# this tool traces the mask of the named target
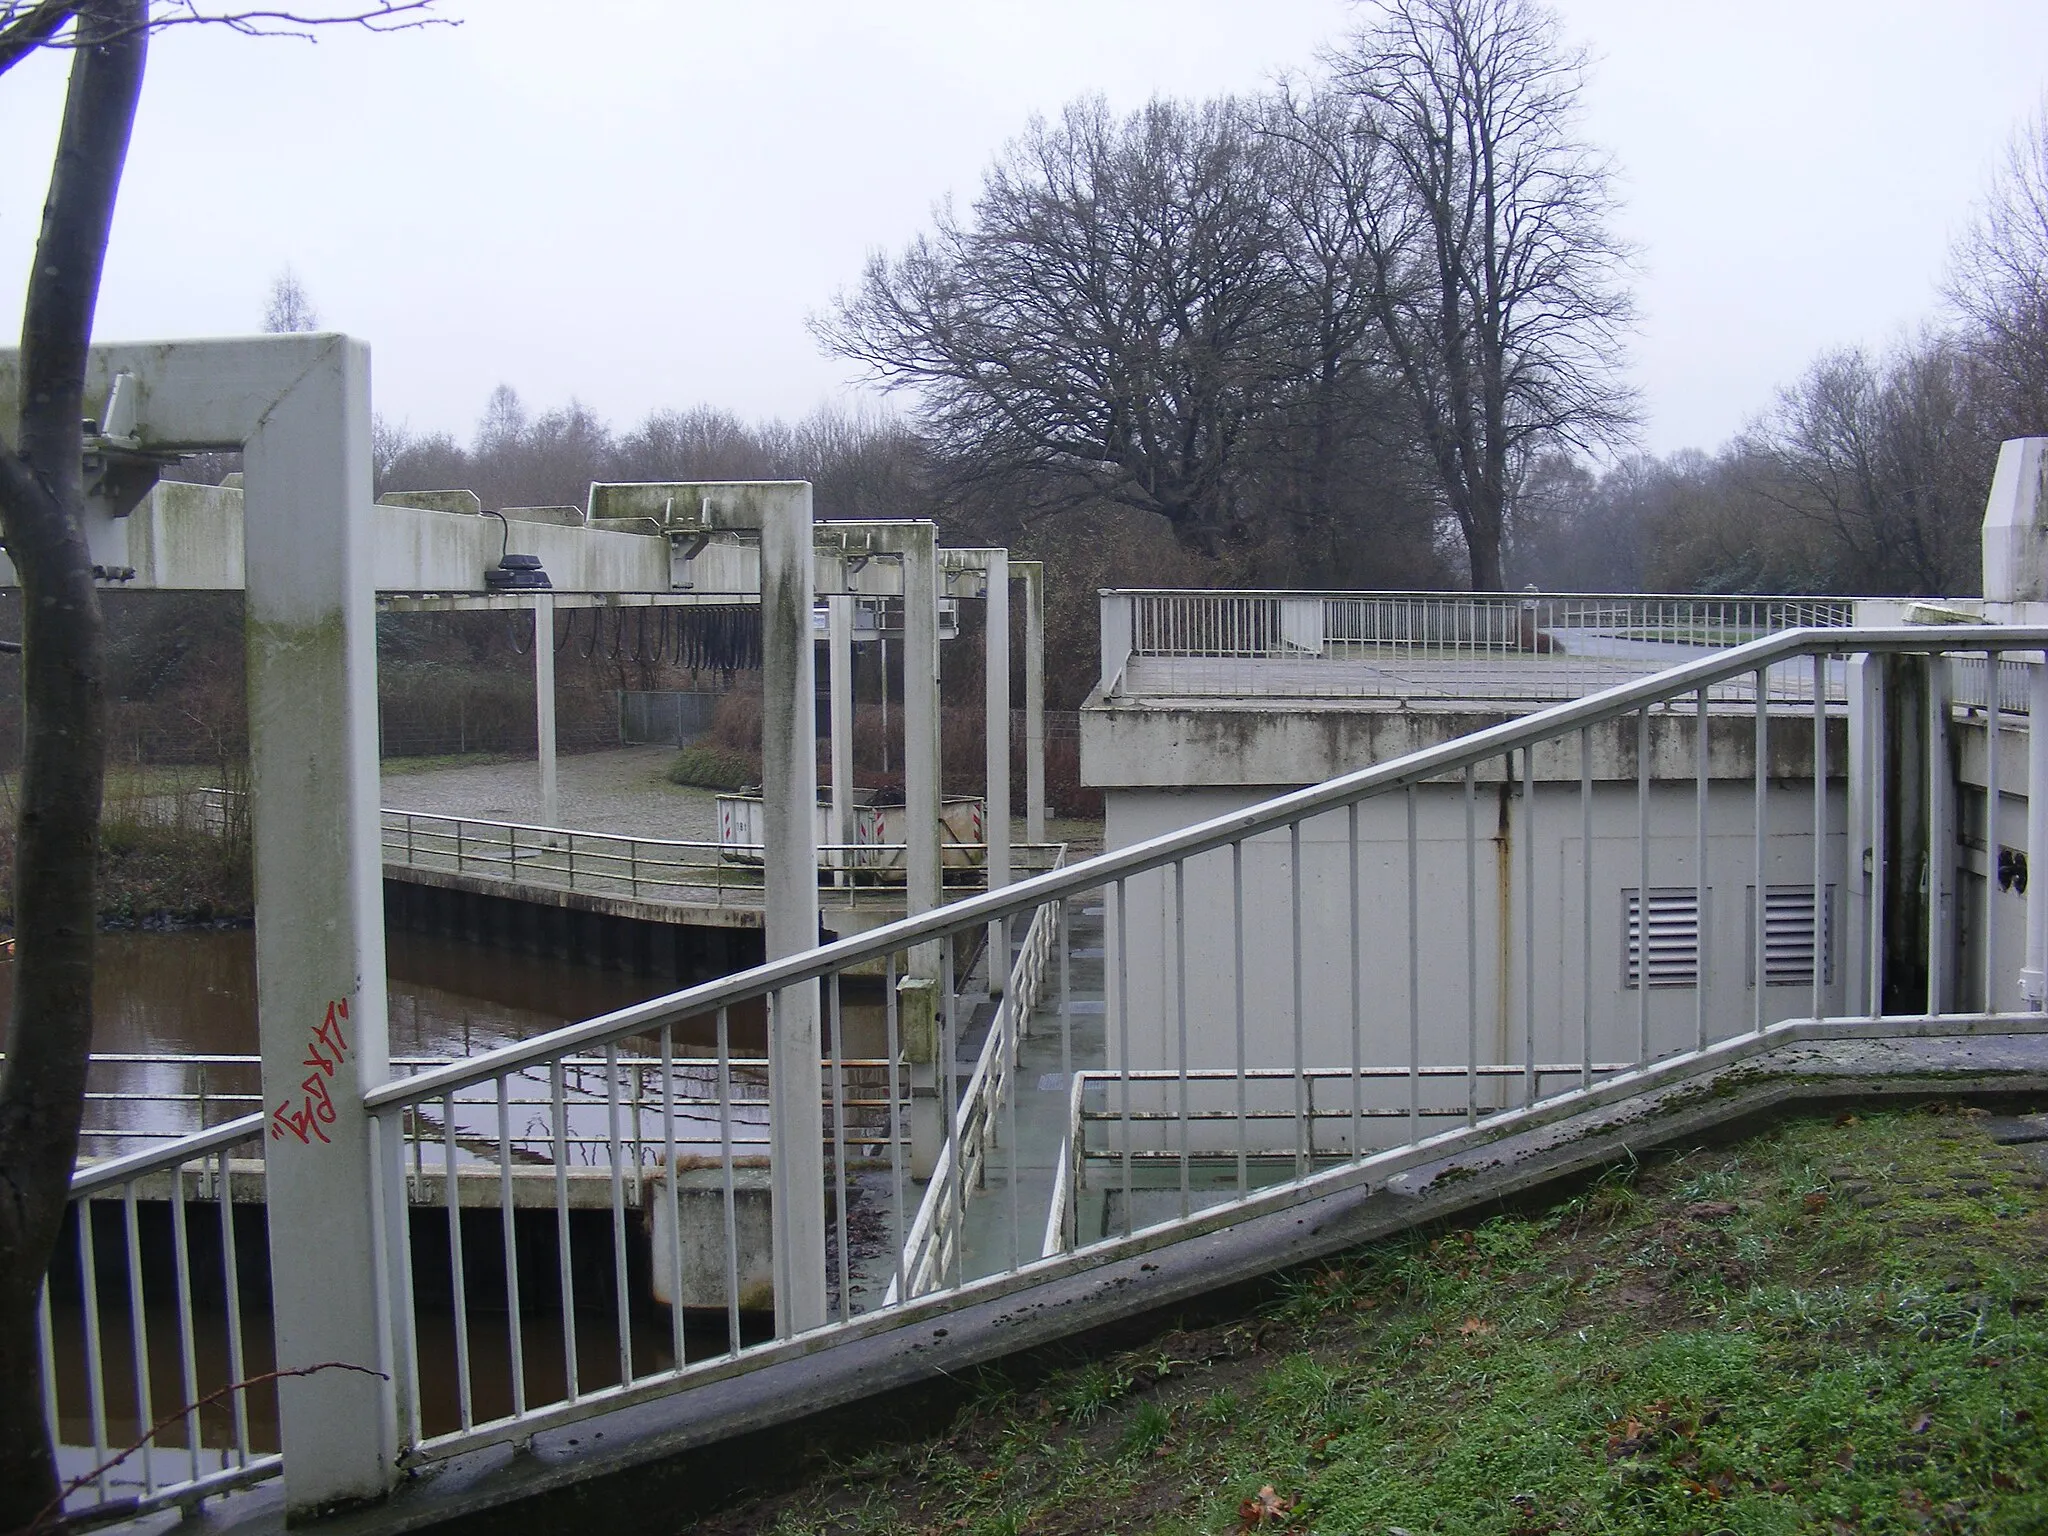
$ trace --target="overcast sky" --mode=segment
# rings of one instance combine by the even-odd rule
[[[155,43],[97,322],[105,340],[254,331],[275,273],[293,267],[328,325],[372,343],[377,410],[389,420],[468,437],[494,384],[510,382],[536,410],[577,398],[622,426],[658,407],[714,403],[748,416],[796,416],[853,394],[846,367],[820,356],[803,323],[855,277],[868,251],[901,247],[947,193],[968,202],[984,165],[1030,116],[1092,91],[1127,109],[1154,95],[1256,90],[1342,36],[1357,13],[1339,0],[761,0],[443,0],[462,27],[380,39],[332,33],[317,45],[186,30]],[[1681,6],[1642,0],[1562,0],[1565,37],[1593,53],[1585,127],[1622,169],[1623,234],[1641,250],[1640,325],[1630,364],[1646,404],[1645,447],[1718,446],[1824,347],[1886,343],[1936,313],[1944,258],[2013,130],[2048,90],[2048,4],[2033,0],[1735,0]],[[0,189],[0,308],[15,326],[67,62],[50,55],[0,77],[0,134],[11,173]]]

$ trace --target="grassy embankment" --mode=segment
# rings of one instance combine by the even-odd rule
[[[196,792],[220,784],[219,771],[190,768],[126,768],[110,772],[105,793],[99,871],[99,914],[103,927],[168,926],[247,921],[253,917],[253,886],[246,796],[230,802],[224,823],[219,808],[203,804]],[[12,928],[15,796],[16,778],[0,779],[0,928]]]
[[[1349,1536],[1444,1532],[1545,1536],[1549,1533],[2048,1532],[2048,1201],[2038,1167],[1988,1136],[1974,1114],[1937,1109],[1793,1122],[1738,1145],[1654,1159],[1546,1209],[1381,1243],[1286,1281],[1268,1309],[1224,1325],[1163,1334],[1144,1347],[1029,1381],[986,1371],[949,1433],[807,1469],[807,1482],[701,1522],[702,1532],[1001,1533],[1309,1531]]]

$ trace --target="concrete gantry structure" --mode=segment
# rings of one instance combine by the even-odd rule
[[[278,1108],[267,1156],[279,1368],[347,1360],[398,1384],[388,1392],[344,1371],[282,1381],[279,1424],[292,1508],[307,1510],[379,1495],[390,1485],[397,1447],[417,1436],[404,1414],[419,1393],[392,1352],[388,1300],[410,1285],[380,1234],[379,1207],[405,1204],[394,1142],[379,1155],[361,1099],[389,1078],[378,826],[374,622],[377,594],[405,594],[407,607],[530,609],[533,616],[542,805],[555,820],[552,617],[556,604],[630,596],[661,603],[755,594],[762,604],[764,695],[789,705],[764,711],[768,958],[808,951],[818,936],[812,601],[821,589],[842,609],[850,594],[891,589],[905,599],[909,899],[912,913],[939,906],[938,602],[944,577],[933,524],[908,522],[814,526],[808,484],[772,482],[593,487],[588,509],[515,509],[501,529],[464,493],[414,493],[372,500],[368,348],[345,336],[304,336],[95,347],[88,393],[102,430],[90,441],[89,543],[108,584],[145,589],[247,591],[260,1027],[264,1100]],[[794,1335],[827,1318],[818,984],[807,981],[769,1000],[777,1330]],[[198,450],[244,453],[242,485],[220,488],[153,483],[160,465]],[[485,595],[481,577],[514,538],[548,570],[552,591]],[[944,569],[993,571],[994,608],[1008,599],[1003,551],[972,551]],[[1007,786],[1007,660],[1001,713],[990,718],[990,772]],[[15,354],[0,351],[0,411],[16,389]],[[998,868],[1007,880],[1008,820],[1002,820]]]

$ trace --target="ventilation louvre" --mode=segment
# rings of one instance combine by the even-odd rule
[[[1699,982],[1701,943],[1699,893],[1694,887],[1654,889],[1649,892],[1647,963],[1649,987],[1696,987]],[[1623,987],[1631,991],[1643,985],[1643,924],[1639,889],[1623,889]]]
[[[1818,953],[1823,986],[1833,984],[1832,927],[1835,887],[1825,887],[1822,906],[1816,922],[1814,886],[1807,884],[1766,886],[1764,914],[1765,986],[1813,986]],[[1746,887],[1745,936],[1747,959],[1746,985],[1753,988],[1757,979],[1755,886]]]

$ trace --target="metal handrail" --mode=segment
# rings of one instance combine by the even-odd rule
[[[177,1168],[201,1156],[262,1136],[266,1117],[260,1112],[241,1116],[217,1126],[183,1136],[169,1146],[119,1156],[90,1164],[74,1172],[69,1188],[69,1199],[82,1199],[106,1188],[122,1185],[151,1174]]]
[[[1816,655],[2048,651],[2048,627],[1972,625],[1787,630],[1527,715],[1229,813],[854,936],[479,1055],[450,1068],[370,1089],[364,1100],[373,1113],[466,1087],[575,1050],[625,1039],[750,998],[824,978],[831,973],[1116,881],[1201,854],[1379,794],[1421,783],[1559,735],[1765,670],[1774,663]]]
[[[1651,593],[1560,590],[1513,592],[1484,592],[1448,589],[1202,588],[1164,588],[1120,587],[1104,591],[1105,596],[1216,598],[1234,597],[1389,600],[1422,600],[1442,602],[1514,603],[1560,601],[1627,603],[1768,604],[1835,605],[1846,609],[1870,598],[1835,597],[1785,593]]]

